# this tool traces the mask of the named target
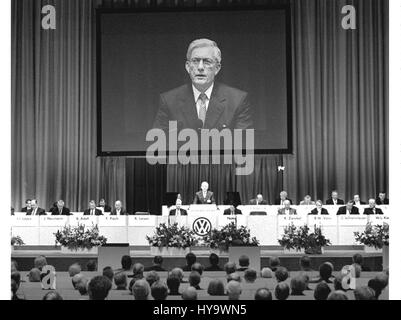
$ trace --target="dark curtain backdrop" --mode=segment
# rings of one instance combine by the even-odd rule
[[[261,192],[272,202],[282,188],[287,190],[291,198],[298,201],[308,192],[314,198],[327,198],[331,189],[338,189],[342,198],[348,199],[356,192],[364,199],[374,196],[380,189],[388,189],[388,0],[273,0],[269,1],[233,0],[149,0],[47,0],[13,0],[12,6],[12,205],[18,210],[27,198],[37,197],[41,207],[47,208],[56,200],[62,198],[72,210],[82,210],[87,207],[88,200],[104,197],[111,203],[119,198],[134,212],[158,207],[164,190],[179,191],[189,203],[202,180],[207,180],[221,203],[227,191],[239,191],[244,202]],[[234,176],[232,165],[149,167],[144,159],[96,158],[96,130],[95,7],[201,6],[208,5],[225,6],[288,2],[292,4],[293,40],[293,113],[294,151],[292,155],[260,156],[255,157],[255,172],[249,177]],[[57,29],[52,31],[41,30],[41,7],[47,3],[57,7]],[[357,12],[357,29],[346,31],[341,28],[341,7],[347,4],[355,5]],[[277,170],[279,165],[285,166],[284,173]]]

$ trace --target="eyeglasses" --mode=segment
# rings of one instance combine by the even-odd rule
[[[204,59],[200,58],[192,58],[189,62],[194,65],[197,66],[199,66],[200,62],[203,61],[203,65],[208,68],[213,66],[215,63],[215,61],[211,59],[205,58]]]

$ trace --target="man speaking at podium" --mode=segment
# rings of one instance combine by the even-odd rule
[[[214,198],[213,192],[209,191],[208,192],[209,185],[205,180],[201,185],[201,191],[197,192],[195,195],[194,201],[193,204],[215,204],[216,202]]]
[[[186,70],[191,78],[192,84],[186,84],[170,91],[161,94],[159,108],[154,121],[153,128],[158,128],[168,132],[169,128],[169,121],[177,121],[178,130],[185,129],[192,129],[197,130],[201,128],[208,129],[253,129],[253,123],[250,106],[247,93],[238,89],[230,87],[221,83],[215,83],[214,79],[221,69],[221,52],[216,43],[208,39],[200,39],[192,41],[187,51],[187,60],[185,66]]]

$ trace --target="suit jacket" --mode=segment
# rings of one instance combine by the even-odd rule
[[[363,214],[368,215],[373,215],[374,213],[373,214],[373,209],[369,207],[370,208],[365,208]],[[382,210],[381,209],[376,207],[375,210],[377,215],[378,214],[383,214]]]
[[[127,210],[126,212],[125,208],[121,207],[120,214],[121,215],[127,215]],[[117,215],[117,212],[115,208],[112,209],[114,210],[112,210],[110,215]]]
[[[46,215],[46,213],[44,209],[39,207],[38,206],[36,213],[36,215]],[[27,211],[26,215],[32,215],[32,211],[34,210],[31,209]]]
[[[255,199],[251,199],[249,203],[249,205],[256,205],[257,200]],[[266,205],[268,204],[266,200],[262,200],[258,205]]]
[[[224,210],[224,215],[231,215],[231,211],[229,207],[228,209]],[[241,210],[240,210],[236,208],[235,209],[235,215],[242,215],[242,214]]]
[[[343,206],[338,209],[337,215],[342,215],[346,214],[346,206]],[[351,210],[351,213],[349,214],[354,214],[358,215],[359,213],[359,209],[357,207],[353,206]]]
[[[224,84],[215,82],[210,98],[205,121],[203,128],[207,129],[211,129],[215,128],[219,130],[224,128],[235,129],[249,129],[253,128],[253,122],[250,104],[248,100],[248,93],[228,86]],[[154,121],[153,128],[159,128],[163,130],[168,130],[169,121],[177,121],[178,126],[178,130],[189,128],[196,130],[203,126],[198,117],[192,86],[192,82],[171,90],[161,94],[159,108]]]
[[[200,191],[196,193],[195,196],[193,204],[214,204],[216,203],[214,197],[213,192],[209,191],[208,190],[205,198],[203,197],[203,193],[204,192]]]
[[[331,197],[330,199],[326,200],[326,205],[334,205],[334,203]],[[337,205],[342,204],[346,204],[343,202],[345,201],[341,199],[337,199]]]
[[[285,209],[283,208],[278,210],[278,215],[285,215],[286,213],[285,214]],[[291,208],[289,209],[290,211],[290,215],[295,215],[297,214],[296,209]]]
[[[172,209],[169,211],[169,215],[171,216],[175,216],[176,212],[176,209]],[[181,208],[180,210],[180,214],[183,215],[187,216],[185,215],[187,215],[187,211],[186,210]]]
[[[376,199],[376,204],[379,205],[387,205],[389,204],[389,200],[390,199],[386,198],[382,201],[378,196]]]
[[[102,208],[104,209],[103,212],[111,212],[112,210],[110,206],[108,205],[106,205]],[[99,205],[98,207],[100,207]]]
[[[95,210],[95,214],[96,216],[103,215],[102,211],[98,209],[93,209]],[[90,215],[91,208],[90,210],[89,208],[84,211],[84,215]]]
[[[322,208],[321,211],[321,215],[327,215],[329,214],[327,210],[328,209]],[[318,212],[317,208],[315,208],[308,214],[313,215],[317,215],[318,213]]]
[[[278,198],[276,199],[275,200],[275,205],[280,205],[281,204],[281,200],[282,199]],[[290,201],[290,204],[292,204],[292,200],[288,198],[285,199]]]
[[[366,202],[362,201],[360,201],[360,205],[366,205]],[[353,203],[355,206],[355,201]]]
[[[70,210],[69,208],[63,207],[61,215],[71,215]],[[53,208],[51,211],[51,215],[60,215],[59,209],[57,208]]]

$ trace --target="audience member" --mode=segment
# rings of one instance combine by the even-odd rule
[[[88,295],[88,286],[89,280],[85,277],[81,279],[80,280],[76,285],[76,290],[81,294],[79,295],[84,296]]]
[[[32,268],[29,273],[28,276],[29,282],[41,282],[41,271],[37,268]]]
[[[205,270],[206,271],[222,271],[222,268],[219,267],[219,258],[217,254],[213,253],[211,255],[210,253],[209,260],[210,266],[206,267]]]
[[[112,286],[112,284],[108,277],[102,276],[95,276],[89,281],[88,288],[89,300],[105,300],[107,297]]]
[[[271,257],[270,260],[270,268],[274,273],[280,265],[280,259],[277,257]]]
[[[261,277],[264,278],[273,278],[273,272],[270,268],[266,267],[264,267],[261,271]]]
[[[201,277],[204,269],[203,265],[201,265],[201,264],[197,262],[193,264],[191,268],[191,271],[197,271],[200,275]]]
[[[331,292],[331,290],[327,283],[323,281],[320,281],[315,288],[314,292],[314,296],[315,300],[327,300],[327,298]]]
[[[306,287],[305,279],[303,276],[299,275],[292,278],[291,279],[290,285],[291,287],[291,295],[295,296],[304,295],[303,291],[307,288]]]
[[[241,294],[242,291],[240,283],[237,281],[231,280],[227,285],[227,290],[228,300],[239,300],[239,298]]]
[[[160,272],[166,271],[162,266],[163,260],[162,256],[155,256],[153,260],[153,265],[149,267],[145,268],[145,271],[156,271]]]
[[[289,276],[288,271],[285,267],[278,267],[276,270],[275,275],[277,282],[282,282],[286,280],[287,280],[288,276]]]
[[[245,255],[241,255],[239,258],[239,267],[237,271],[244,271],[248,268],[250,263],[249,258],[249,257]]]
[[[167,279],[166,283],[169,290],[169,295],[176,296],[181,294],[179,291],[180,283],[180,279],[176,276],[172,274],[170,274]]]
[[[342,291],[341,290],[337,290],[332,292],[331,292],[328,297],[327,300],[348,300],[348,298],[346,294]]]
[[[313,279],[308,282],[313,283],[318,283],[322,281],[324,281],[327,283],[331,283],[333,282],[329,279],[332,278],[332,273],[333,269],[331,264],[327,262],[325,262],[319,266],[319,276],[317,279]]]
[[[132,260],[130,256],[128,255],[123,255],[121,259],[121,269],[117,270],[119,271],[123,271],[127,272],[131,271],[132,265]]]
[[[56,291],[51,291],[47,293],[43,296],[42,300],[63,300],[62,296]]]
[[[196,255],[193,253],[191,252],[187,254],[185,258],[186,260],[186,265],[183,267],[182,268],[183,271],[191,271],[192,264],[193,265],[196,261]]]
[[[237,268],[235,262],[228,262],[224,265],[224,269],[227,275],[228,275],[232,273],[236,272]]]
[[[25,300],[21,298],[17,295],[17,292],[19,288],[19,286],[15,280],[11,278],[11,300]]]
[[[114,272],[113,269],[109,266],[107,266],[103,268],[103,270],[102,275],[106,277],[110,280],[111,284],[113,281],[114,276]]]
[[[182,295],[182,299],[185,300],[197,300],[197,290],[194,288],[190,286],[183,291]]]
[[[365,266],[363,263],[363,256],[361,254],[357,253],[353,255],[352,260],[354,266],[357,265],[359,265],[361,267],[361,271],[365,271],[367,272],[371,271],[369,267]]]
[[[192,271],[190,274],[188,279],[189,281],[190,286],[194,287],[197,290],[202,290],[202,288],[200,288],[199,284],[201,280],[200,274],[196,271]]]
[[[155,301],[156,300],[166,300],[166,299],[168,295],[168,290],[167,286],[163,283],[159,281],[157,282],[155,282],[151,287],[151,294]]]
[[[272,295],[268,288],[259,288],[256,292],[254,297],[256,301],[257,300],[272,300]]]
[[[81,273],[77,273],[79,274],[76,274],[72,277],[71,282],[72,280],[72,285],[74,289],[77,289],[77,285],[84,277],[85,276]]]
[[[311,261],[310,257],[305,255],[301,257],[299,262],[300,268],[303,271],[309,272],[314,270],[311,267]]]
[[[69,276],[72,277],[73,277],[77,274],[81,273],[81,266],[77,263],[72,264],[69,268],[68,273],[69,271]]]
[[[245,269],[244,278],[247,283],[254,283],[257,278],[257,271],[255,269],[249,268],[246,271]]]
[[[97,262],[94,260],[89,260],[87,264],[86,265],[87,271],[89,272],[93,272],[97,270]]]
[[[36,268],[40,270],[41,271],[43,266],[47,265],[47,261],[45,256],[41,255],[37,257],[34,260],[34,268]]]
[[[150,288],[151,287],[153,283],[158,282],[160,280],[160,276],[158,275],[156,271],[149,271],[146,276],[145,279],[149,284]]]
[[[175,268],[171,271],[170,275],[171,274],[179,278],[180,279],[180,283],[185,283],[187,282],[183,280],[184,276],[184,273],[182,269],[180,268]]]
[[[116,290],[127,290],[127,274],[124,272],[119,272],[114,275],[114,282],[116,286]]]
[[[275,296],[277,300],[286,300],[290,294],[290,288],[287,283],[283,282],[281,282],[277,284],[275,288]]]
[[[148,300],[148,297],[150,293],[150,287],[147,281],[143,279],[136,280],[132,287],[132,293],[136,301],[137,300]]]
[[[225,295],[224,285],[222,281],[218,279],[212,279],[209,283],[207,291],[208,294],[212,296],[221,296]]]
[[[232,273],[231,273],[227,275],[227,283],[233,280],[239,282],[241,282],[241,278],[239,274],[236,272]]]

